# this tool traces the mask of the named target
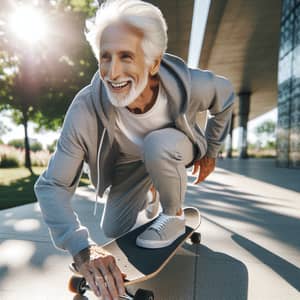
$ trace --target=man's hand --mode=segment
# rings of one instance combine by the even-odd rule
[[[199,160],[195,161],[194,164],[192,172],[193,175],[196,175],[198,173],[197,178],[193,183],[193,184],[197,184],[201,182],[215,169],[215,165],[216,159],[205,156]]]
[[[79,272],[87,281],[87,282],[97,297],[103,297],[100,299],[107,300],[118,300],[120,295],[121,296],[125,294],[124,279],[126,275],[122,273],[116,264],[115,258],[108,252],[99,246],[91,246],[83,250],[74,256],[74,260],[76,267]]]

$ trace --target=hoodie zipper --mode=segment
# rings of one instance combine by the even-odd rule
[[[188,121],[185,112],[183,115],[184,122],[185,120],[185,125],[188,131],[187,133],[190,137],[194,143],[196,143],[196,139],[194,135],[193,131]]]
[[[98,148],[97,157],[97,178],[96,195],[94,209],[94,216],[95,216],[97,212],[98,196],[100,185],[100,159],[101,151],[105,135],[107,131],[107,130],[105,127],[101,136],[100,143]]]

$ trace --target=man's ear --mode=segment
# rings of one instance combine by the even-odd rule
[[[153,76],[157,74],[159,70],[161,61],[162,59],[162,55],[159,56],[159,57],[155,59],[150,69],[150,73],[152,77]]]

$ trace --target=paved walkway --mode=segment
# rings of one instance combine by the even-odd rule
[[[300,170],[277,169],[271,160],[250,160],[246,161],[230,160],[218,161],[218,168],[205,182],[198,186],[191,185],[193,178],[189,176],[189,186],[186,203],[197,207],[202,211],[203,221],[201,226],[202,242],[200,246],[186,244],[159,275],[140,286],[153,289],[158,299],[165,300],[173,299],[192,300],[261,300],[300,300],[300,195],[299,191],[300,179]],[[0,211],[0,300],[30,299],[83,300],[96,299],[90,292],[84,297],[74,296],[66,290],[69,274],[68,265],[71,261],[70,257],[52,247],[47,230],[42,221],[38,205],[33,204],[6,210]],[[79,188],[73,201],[74,207],[79,214],[83,223],[90,228],[92,237],[101,244],[107,241],[99,229],[99,222],[104,202],[100,203],[97,217],[92,216],[94,193],[86,188]]]

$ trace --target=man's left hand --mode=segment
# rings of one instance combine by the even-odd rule
[[[194,164],[192,172],[193,175],[199,174],[198,175],[197,179],[193,182],[193,184],[197,184],[203,181],[210,173],[214,171],[216,162],[216,160],[217,159],[205,156],[199,160],[195,161]]]

